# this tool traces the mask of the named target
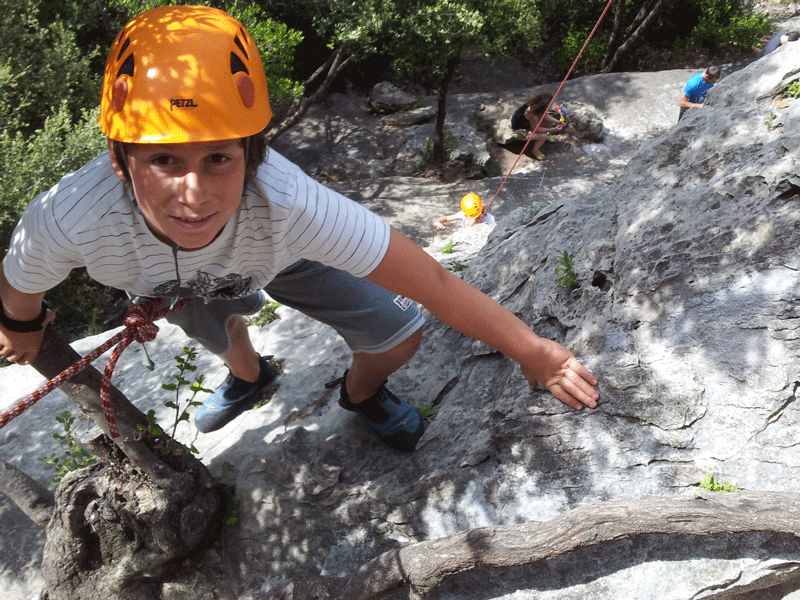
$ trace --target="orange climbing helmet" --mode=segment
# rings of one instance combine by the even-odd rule
[[[258,50],[249,34],[239,21],[221,10],[204,6],[166,6],[145,11],[128,22],[118,35],[111,48],[104,73],[99,124],[104,134],[113,140],[140,143],[176,143],[227,140],[247,137],[258,133],[266,127],[272,115],[266,77]]]
[[[483,204],[480,198],[474,193],[468,193],[461,199],[461,208],[467,218],[477,218],[483,211]]]

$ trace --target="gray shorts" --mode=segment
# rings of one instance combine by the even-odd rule
[[[264,288],[272,299],[334,328],[344,339],[353,352],[376,354],[392,349],[407,339],[423,325],[424,319],[417,303],[387,290],[367,280],[313,261],[301,260],[280,273]],[[245,297],[231,300],[213,300],[206,302],[196,297],[184,307],[167,315],[168,321],[181,327],[188,336],[196,340],[211,352],[220,355],[227,353],[231,344],[227,331],[227,323],[232,316],[254,314],[262,308],[267,299],[261,291]]]

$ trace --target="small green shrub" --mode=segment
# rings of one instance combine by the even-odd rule
[[[440,248],[440,252],[443,254],[449,254],[453,253],[455,243],[453,239],[452,238]]]
[[[800,81],[797,80],[790,83],[786,86],[785,93],[786,97],[796,98],[800,98]]]
[[[78,470],[89,466],[97,459],[94,455],[80,446],[72,426],[76,418],[68,411],[63,411],[56,417],[56,421],[61,423],[64,431],[63,435],[57,433],[53,434],[53,438],[66,442],[67,448],[64,452],[65,458],[60,458],[54,453],[48,458],[38,456],[38,460],[56,469],[56,474],[50,485],[57,486],[61,480],[68,472]]]
[[[729,483],[722,484],[709,474],[705,478],[703,482],[700,485],[704,490],[714,492],[736,492],[741,490]]]
[[[281,305],[280,303],[272,301],[268,301],[262,309],[255,315],[246,317],[245,320],[248,325],[255,325],[262,327],[280,318],[276,313],[276,311]]]
[[[558,256],[559,266],[555,266],[555,273],[557,276],[557,283],[560,287],[571,288],[575,286],[577,282],[577,274],[574,268],[574,255],[570,255],[565,249]]]
[[[418,410],[422,419],[428,423],[432,422],[437,414],[440,407],[433,403],[427,403],[420,406]]]
[[[455,273],[463,271],[467,269],[466,265],[456,260],[453,260],[448,264],[447,269],[452,272]]]
[[[172,376],[175,382],[162,384],[162,389],[175,392],[175,400],[165,400],[164,406],[174,411],[174,417],[171,424],[171,433],[164,451],[169,454],[179,454],[183,451],[182,446],[175,441],[177,426],[181,423],[190,419],[189,409],[203,404],[195,399],[199,392],[211,393],[213,391],[202,386],[204,377],[202,373],[197,375],[194,382],[187,380],[186,375],[197,370],[197,366],[193,363],[198,355],[194,347],[184,347],[182,356],[175,356],[177,373]],[[139,430],[153,437],[159,437],[164,434],[163,429],[156,423],[155,411],[151,409],[146,415],[148,423],[138,425]],[[181,400],[181,392],[187,385],[191,394],[185,401]],[[199,452],[193,445],[189,445],[187,449],[195,455]]]
[[[433,138],[429,137],[426,140],[426,148],[419,153],[420,159],[412,166],[412,174],[418,174],[426,170],[431,164],[431,160],[433,152]],[[453,152],[457,147],[457,142],[455,137],[449,130],[444,130],[444,161],[447,162],[449,161]]]

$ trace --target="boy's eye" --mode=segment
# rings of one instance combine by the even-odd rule
[[[222,163],[226,162],[230,160],[228,156],[224,154],[221,154],[217,153],[219,154],[214,154],[210,155],[209,160],[210,162],[215,163]]]
[[[165,155],[160,155],[162,156],[157,156],[152,159],[153,164],[160,166],[168,166],[174,162],[172,157]]]

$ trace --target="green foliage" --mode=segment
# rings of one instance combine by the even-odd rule
[[[748,48],[755,46],[763,36],[770,32],[771,28],[766,13],[754,13],[754,4],[752,0],[705,0],[702,4],[699,20],[689,36],[689,40],[700,46],[713,48],[736,45]]]
[[[276,313],[277,308],[281,306],[280,302],[268,301],[265,305],[256,315],[245,317],[245,320],[248,325],[255,325],[262,327],[280,318]]]
[[[419,152],[420,158],[412,167],[412,174],[418,174],[424,171],[432,165],[432,160],[434,143],[432,137],[426,137],[426,147],[423,151]],[[444,162],[448,162],[453,152],[458,146],[456,137],[449,130],[444,130]]]
[[[99,96],[99,75],[92,67],[92,61],[98,54],[98,48],[83,49],[78,46],[75,32],[62,20],[48,21],[40,17],[40,9],[50,6],[39,0],[7,0],[0,15],[0,121],[4,132],[29,134],[44,126],[45,121],[53,111],[65,109],[70,119],[78,120],[81,111],[96,103]]]
[[[75,420],[74,416],[68,411],[63,411],[56,417],[56,421],[62,424],[64,434],[53,433],[53,438],[66,442],[67,448],[64,452],[65,458],[58,458],[54,452],[49,458],[39,457],[38,460],[56,469],[56,474],[50,485],[56,486],[68,472],[78,470],[89,466],[96,460],[95,456],[80,446],[72,426]]]
[[[0,133],[0,246],[7,248],[11,233],[21,213],[33,197],[51,187],[67,172],[78,168],[102,152],[105,147],[105,140],[96,125],[98,110],[84,111],[77,122],[72,121],[67,103],[63,102],[55,113],[46,119],[42,128],[28,135],[5,126]]]
[[[784,92],[787,97],[796,98],[800,98],[800,81],[795,80],[787,85]]]
[[[570,68],[584,45],[594,24],[583,26],[579,24],[572,24],[554,55],[554,61],[557,67],[565,72]],[[576,64],[573,74],[589,73],[597,70],[604,56],[609,34],[599,30],[592,38],[584,50]]]
[[[240,502],[236,494],[236,488],[234,484],[217,483],[215,488],[223,507],[225,516],[225,525],[230,526],[236,525],[240,518]]]
[[[737,487],[729,483],[723,484],[716,480],[710,474],[705,477],[703,482],[700,485],[704,490],[714,492],[734,492],[741,491]]]
[[[440,252],[443,254],[449,254],[453,253],[455,243],[453,238],[451,238],[440,248]]]
[[[432,422],[435,417],[438,413],[440,406],[433,403],[427,403],[420,406],[418,410],[422,419],[428,423]]]
[[[468,266],[458,261],[453,259],[448,265],[446,269],[454,273],[460,272],[466,270]]]
[[[559,266],[555,267],[555,274],[558,276],[557,283],[560,287],[571,288],[575,286],[577,281],[577,274],[574,268],[574,255],[569,254],[565,249],[558,256]]]

